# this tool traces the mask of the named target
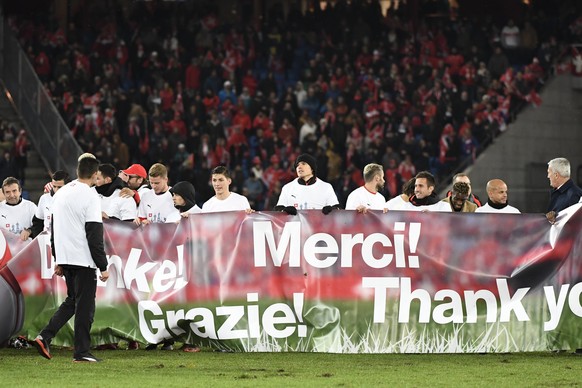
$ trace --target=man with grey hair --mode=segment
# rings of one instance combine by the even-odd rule
[[[361,213],[365,213],[369,210],[382,210],[385,206],[386,201],[383,195],[378,192],[384,187],[385,180],[383,168],[380,164],[370,163],[364,167],[363,174],[365,184],[351,192],[347,199],[345,210],[356,210]]]
[[[552,223],[554,223],[559,212],[568,207],[579,202],[582,195],[582,190],[570,179],[570,162],[565,158],[555,158],[548,162],[547,176],[549,180],[552,189],[546,215],[547,219]]]

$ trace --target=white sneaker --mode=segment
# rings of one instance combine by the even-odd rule
[[[80,357],[75,357],[73,360],[73,362],[77,363],[90,362],[101,362],[102,360],[97,358],[94,356],[90,354],[88,354],[88,355]]]

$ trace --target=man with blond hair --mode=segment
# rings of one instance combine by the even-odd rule
[[[138,207],[138,215],[134,222],[140,225],[145,225],[153,223],[164,223],[169,219],[175,219],[180,217],[179,211],[174,207],[174,203],[168,182],[168,173],[167,168],[162,164],[156,163],[150,167],[148,174],[151,190],[144,193],[142,198]],[[165,340],[162,345],[161,350],[173,350],[173,340]],[[157,348],[157,344],[149,344],[145,350],[152,350]]]
[[[138,214],[135,223],[140,224],[161,223],[165,223],[167,218],[174,213],[180,213],[174,206],[171,192],[169,191],[170,187],[168,184],[168,173],[167,168],[162,164],[156,163],[149,168],[149,180],[152,190],[145,193],[141,199],[138,209]]]
[[[379,192],[384,186],[385,181],[383,167],[378,164],[372,163],[365,166],[363,172],[364,180],[365,184],[351,192],[348,196],[345,209],[348,210],[356,210],[361,213],[365,213],[369,210],[382,210],[385,206],[386,201],[383,195]]]

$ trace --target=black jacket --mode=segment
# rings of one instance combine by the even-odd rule
[[[550,200],[547,212],[552,211],[557,213],[562,210],[566,208],[579,202],[580,198],[582,195],[582,189],[575,185],[573,181],[570,179],[559,188],[552,190],[550,196]]]

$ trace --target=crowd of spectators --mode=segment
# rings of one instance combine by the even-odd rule
[[[195,185],[200,204],[213,195],[209,182],[211,167],[226,164],[234,174],[231,190],[246,195],[256,210],[273,208],[282,185],[293,177],[292,163],[301,152],[316,156],[319,177],[332,183],[342,204],[350,192],[363,183],[361,169],[369,162],[381,163],[386,170],[386,198],[398,195],[402,183],[423,169],[443,180],[459,167],[474,160],[477,154],[505,129],[520,105],[542,103],[537,93],[559,49],[555,32],[540,15],[528,14],[521,23],[510,20],[499,26],[490,19],[471,20],[428,17],[414,19],[392,9],[385,17],[375,2],[340,2],[334,7],[309,9],[305,14],[291,8],[285,19],[275,8],[260,22],[239,21],[226,23],[218,19],[216,7],[198,2],[134,2],[127,8],[112,7],[106,2],[88,2],[86,10],[73,18],[65,30],[48,21],[9,20],[53,101],[84,151],[93,153],[102,161],[124,169],[133,162],[148,166],[159,161],[169,167],[171,183],[186,179]]]
[[[15,123],[4,120],[0,120],[0,182],[9,177],[16,177],[23,185],[25,181],[25,169],[27,166],[27,152],[30,146],[27,136],[27,132]]]

